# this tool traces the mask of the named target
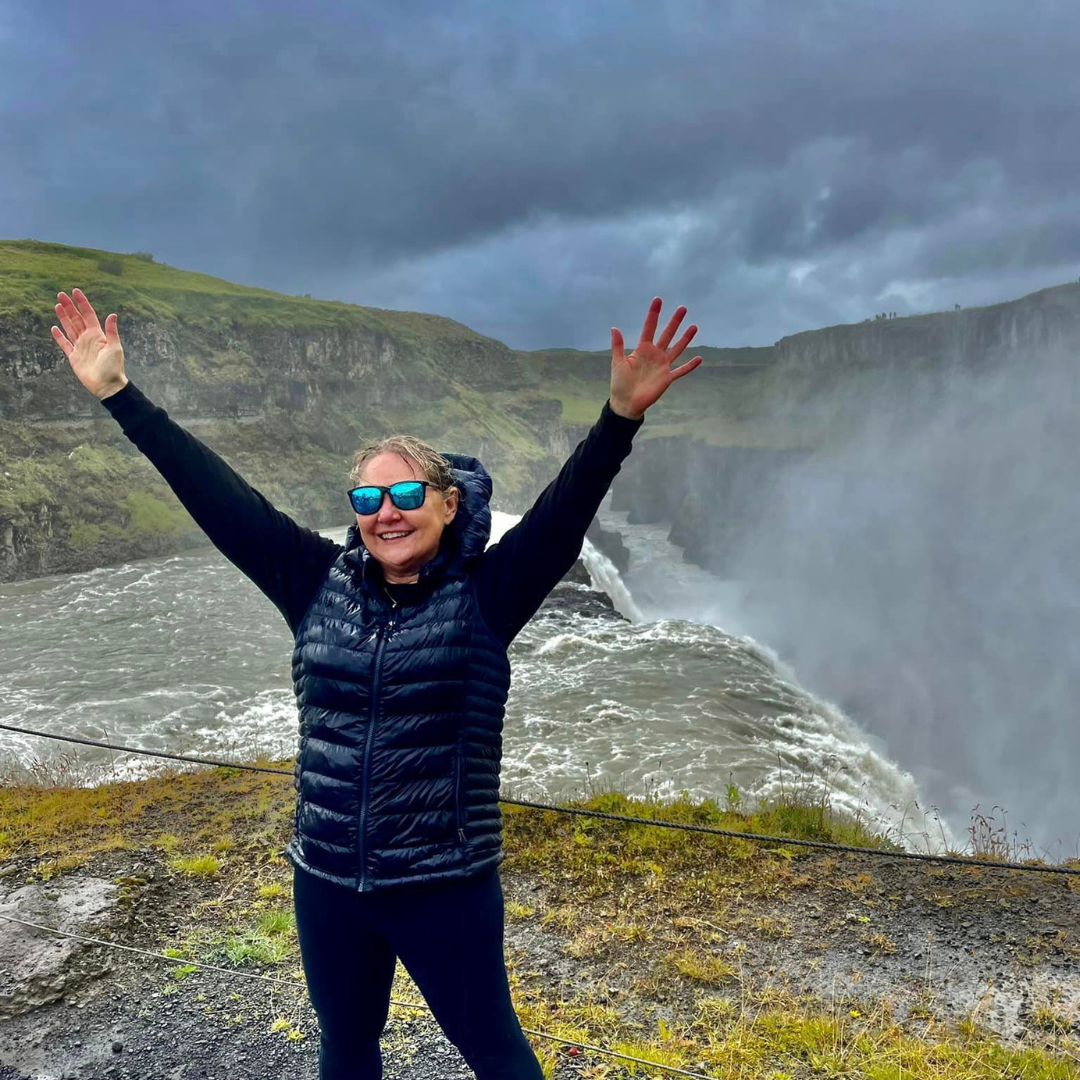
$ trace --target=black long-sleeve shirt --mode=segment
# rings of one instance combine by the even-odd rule
[[[326,574],[343,549],[342,545],[299,524],[276,508],[211,449],[169,417],[165,409],[154,404],[129,380],[125,387],[101,401],[133,444],[148,458],[216,548],[245,574],[280,610],[294,635]],[[481,614],[494,632],[508,645],[579,556],[587,528],[632,446],[632,438],[643,422],[616,415],[607,401],[592,428],[524,517],[484,554],[476,579]],[[409,585],[395,589],[395,599],[406,600]],[[343,517],[350,510],[343,490]]]

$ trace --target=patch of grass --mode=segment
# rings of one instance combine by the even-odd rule
[[[261,916],[258,922],[258,932],[262,935],[269,937],[295,932],[296,925],[293,911],[288,909],[277,909],[268,912]]]
[[[1063,1035],[1068,1034],[1072,1027],[1072,1022],[1063,1014],[1051,1006],[1043,1004],[1037,1007],[1032,1013],[1031,1024],[1038,1029],[1056,1035]]]
[[[443,341],[482,342],[491,340],[448,318],[435,315],[368,308],[336,301],[314,300],[237,284],[129,254],[30,240],[0,240],[0,315],[39,314],[43,320],[54,321],[55,292],[78,286],[90,297],[99,313],[119,312],[121,335],[126,320],[138,318],[228,333],[238,323],[266,330],[337,329],[358,328],[400,334],[417,334]],[[101,269],[100,262],[108,262],[110,270]]]
[[[305,1038],[306,1034],[296,1025],[291,1021],[283,1016],[279,1016],[274,1020],[270,1026],[270,1031],[274,1033],[281,1033],[284,1039],[292,1042],[299,1041]]]
[[[619,1051],[678,1068],[691,1069],[735,1080],[759,1080],[763,1078],[827,1076],[855,1080],[995,1080],[1005,1076],[1059,1080],[1074,1076],[1073,1062],[1038,1049],[1009,1050],[978,1034],[925,1041],[903,1030],[882,1008],[868,1015],[859,1010],[819,1011],[791,1001],[762,1010],[747,1003],[742,1007],[700,1011],[694,1024],[657,1023],[657,1036],[648,1040],[630,1035],[608,1044]],[[636,1067],[625,1066],[633,1076]]]
[[[730,998],[705,995],[699,998],[696,1004],[696,1009],[694,1025],[705,1030],[722,1026],[729,1024],[735,1020],[739,1012],[739,1004]]]
[[[692,949],[684,949],[670,954],[664,958],[667,966],[694,982],[712,985],[719,985],[736,977],[738,969],[725,958],[717,954],[708,954]]]
[[[561,406],[561,421],[563,425],[574,426],[591,426],[596,422],[609,395],[610,389],[609,384],[598,382],[594,384],[574,383],[570,387],[551,384],[545,386],[546,392],[557,399]]]
[[[567,904],[562,906],[545,911],[541,921],[543,926],[553,926],[564,931],[573,931],[579,924],[581,917],[580,911],[574,904]]]
[[[789,938],[792,933],[790,924],[787,919],[766,916],[756,918],[754,925],[760,935],[769,939],[780,939]]]
[[[797,881],[797,867],[806,849],[786,849],[781,845],[765,849],[744,839],[656,829],[647,825],[580,819],[508,806],[503,809],[508,864],[523,870],[533,870],[552,878],[572,879],[587,897],[629,890],[637,899],[659,889],[663,880],[671,876],[674,896],[710,894],[719,900],[729,891],[722,883],[738,880],[750,889]],[[629,816],[713,826],[751,833],[777,833],[785,823],[840,842],[862,841],[866,846],[892,848],[890,840],[867,833],[863,826],[819,806],[802,818],[789,813],[781,820],[776,805],[752,813],[722,809],[714,800],[692,801],[685,795],[666,803],[654,798],[634,799],[609,791],[571,805]],[[561,914],[548,911],[544,921],[558,920]]]
[[[862,939],[863,942],[877,953],[882,954],[891,954],[897,952],[897,946],[884,932],[878,932],[866,935]]]
[[[635,922],[619,921],[607,924],[607,929],[611,937],[627,943],[639,942],[645,940],[648,934],[648,927]]]
[[[619,1052],[656,1063],[733,1080],[804,1080],[816,1076],[868,1080],[996,1080],[1009,1075],[1031,1080],[1065,1080],[1076,1076],[1070,1059],[1036,1048],[1007,1049],[972,1029],[955,1036],[921,1039],[894,1022],[886,1009],[813,1008],[777,993],[771,1005],[713,997],[700,998],[692,1022],[679,1022],[658,1018],[652,1032],[622,1022],[616,1010],[598,1010],[587,1002],[515,1001],[523,1025],[574,1041],[598,1043]],[[587,1051],[578,1058],[592,1077],[652,1075],[650,1069],[622,1061],[593,1057]],[[538,1039],[532,1043],[548,1074],[566,1054]]]
[[[231,937],[221,948],[219,955],[238,965],[244,965],[249,963],[260,964],[277,964],[289,958],[293,951],[293,947],[288,940],[280,936],[252,933],[245,933]]]
[[[137,536],[167,536],[180,534],[191,529],[192,520],[189,514],[173,499],[167,500],[147,491],[130,491],[125,495],[123,505],[129,515],[126,529]]]
[[[214,855],[178,856],[170,859],[169,864],[173,869],[190,876],[211,876],[217,874],[222,866],[221,860]]]
[[[229,929],[219,929],[216,920],[213,925],[193,927],[183,941],[174,947],[182,959],[197,959],[209,963],[221,963],[227,961],[239,966],[251,964],[264,965],[278,965],[290,960],[298,960],[298,946],[294,914],[291,910],[277,909],[265,913],[253,920],[242,916]]]
[[[206,844],[223,851],[222,840],[232,838],[235,852],[254,844],[275,846],[286,841],[293,807],[292,777],[221,768],[183,769],[173,762],[152,764],[155,775],[135,781],[111,781],[88,786],[103,770],[83,764],[76,754],[61,754],[23,769],[9,764],[0,780],[0,819],[4,824],[1,852],[19,850],[61,867],[83,861],[97,852],[126,847],[155,847],[174,857],[199,856]],[[258,747],[225,751],[237,760],[291,769],[292,759],[271,758]],[[235,840],[236,836],[250,838],[240,847]],[[205,844],[197,835],[204,830]]]

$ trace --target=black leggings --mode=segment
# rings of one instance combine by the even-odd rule
[[[503,953],[504,901],[497,868],[463,881],[396,888],[361,894],[294,867],[293,894],[300,947],[309,994],[320,1024],[319,1080],[382,1080],[382,1061],[379,1039],[387,1018],[396,956],[400,958],[442,1028],[480,1080],[543,1080],[543,1073],[512,1008]]]

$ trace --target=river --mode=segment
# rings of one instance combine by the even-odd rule
[[[637,795],[714,797],[723,804],[733,783],[744,803],[800,785],[827,786],[831,800],[914,848],[936,850],[951,833],[932,811],[924,817],[915,780],[839,709],[809,694],[766,645],[734,632],[724,613],[724,583],[684,561],[662,526],[632,525],[605,503],[599,520],[622,533],[632,557],[623,575],[587,541],[582,556],[596,587],[604,589],[630,622],[619,622],[546,609],[527,624],[510,649],[513,678],[504,728],[503,795],[558,800],[612,787]],[[295,748],[297,713],[290,672],[292,637],[278,610],[213,547],[198,551],[0,586],[0,720],[13,725],[172,752],[249,759],[257,750],[285,758]],[[84,782],[144,776],[155,769],[154,759],[0,731],[0,765],[28,768],[41,761],[53,768],[75,754]],[[517,517],[495,513],[493,542]],[[343,544],[348,523],[322,533]]]

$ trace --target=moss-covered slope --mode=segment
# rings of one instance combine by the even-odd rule
[[[610,353],[559,349],[519,352],[445,317],[289,296],[159,264],[147,253],[126,254],[21,239],[0,242],[0,582],[78,570],[205,545],[206,538],[96,400],[83,389],[49,333],[57,291],[82,287],[102,315],[116,310],[130,378],[279,506],[308,527],[344,526],[352,519],[344,495],[350,456],[363,439],[407,430],[445,451],[476,455],[494,474],[496,509],[521,512],[531,503],[598,415],[608,392]],[[943,380],[959,369],[977,373],[1005,364],[1027,371],[1048,360],[1068,364],[1080,359],[1080,285],[1063,285],[988,307],[826,328],[785,338],[770,348],[718,349],[695,343],[684,358],[700,353],[706,362],[651,409],[635,457],[655,438],[677,438],[676,460],[691,452],[687,437],[704,446],[788,451],[812,449],[844,438],[873,409],[922,395],[930,400]]]
[[[79,570],[206,545],[206,538],[97,400],[84,390],[50,336],[56,292],[82,287],[102,316],[116,310],[129,379],[227,460],[278,506],[309,527],[345,525],[351,518],[344,494],[351,453],[364,439],[406,430],[446,451],[472,454],[482,459],[496,479],[496,507],[522,511],[548,482],[570,451],[567,423],[592,424],[607,396],[607,356],[583,353],[580,377],[571,363],[547,365],[447,318],[282,295],[159,264],[147,253],[126,254],[26,240],[0,242],[0,581]]]

